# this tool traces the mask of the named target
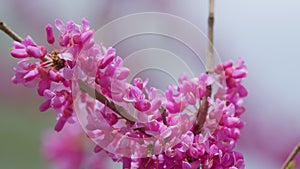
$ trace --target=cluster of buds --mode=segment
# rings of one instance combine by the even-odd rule
[[[47,42],[53,47],[49,50],[44,46],[38,46],[30,36],[26,37],[22,42],[14,42],[11,53],[13,57],[22,59],[14,69],[16,73],[12,81],[17,84],[22,84],[27,87],[37,87],[38,94],[47,100],[40,105],[40,111],[45,111],[52,107],[57,116],[56,131],[62,131],[66,123],[71,123],[67,130],[77,130],[79,121],[83,121],[82,126],[88,138],[92,139],[96,144],[95,149],[96,153],[103,151],[115,161],[123,163],[123,168],[151,168],[164,169],[231,168],[244,168],[244,159],[241,153],[234,151],[240,135],[240,130],[244,124],[240,117],[245,110],[243,106],[243,97],[247,96],[247,91],[241,83],[247,74],[246,66],[241,58],[234,67],[232,60],[217,66],[212,73],[204,73],[194,78],[190,78],[183,74],[178,80],[178,85],[170,85],[164,93],[160,93],[156,88],[147,86],[148,79],[135,78],[132,83],[127,82],[131,70],[123,65],[123,59],[116,54],[116,50],[111,47],[107,48],[94,42],[94,33],[87,20],[83,19],[80,26],[71,21],[65,24],[60,20],[55,20],[55,26],[61,34],[56,41],[53,28],[49,23],[46,27]],[[58,151],[62,151],[63,146],[53,146],[53,144],[67,144],[51,138],[53,142],[52,147],[59,147]],[[83,89],[82,82],[93,90],[94,96]],[[52,158],[53,164],[58,161],[59,155]],[[46,148],[52,155],[57,148],[50,150]],[[81,164],[79,164],[70,168],[79,168]],[[212,86],[216,86],[216,91],[212,91]],[[55,47],[55,42],[58,42],[59,47]],[[38,59],[33,63],[31,59]]]

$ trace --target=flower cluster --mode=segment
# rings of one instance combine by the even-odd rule
[[[58,133],[51,131],[46,132],[43,137],[42,153],[45,158],[50,161],[54,168],[63,169],[78,169],[82,168],[95,169],[105,169],[109,168],[108,161],[108,157],[103,153],[96,153],[98,154],[93,153],[93,149],[92,144],[89,139],[87,139],[82,130],[79,124],[65,125],[65,129]],[[69,143],[67,144],[61,144],[63,143]]]
[[[240,117],[245,110],[243,106],[243,97],[247,96],[247,91],[241,83],[247,74],[247,69],[242,59],[234,66],[232,61],[216,66],[214,73],[204,73],[195,78],[190,78],[184,74],[178,79],[178,85],[170,85],[162,95],[156,88],[147,86],[148,79],[135,78],[131,84],[128,79],[130,72],[129,68],[124,66],[122,58],[117,55],[115,49],[111,47],[107,48],[94,42],[94,32],[84,18],[80,26],[71,21],[65,24],[59,20],[55,20],[55,25],[61,34],[58,38],[59,49],[55,47],[56,38],[50,23],[46,27],[46,33],[47,41],[53,48],[48,52],[46,47],[37,45],[29,35],[21,43],[15,42],[11,53],[13,57],[22,59],[14,69],[16,74],[13,78],[13,83],[20,83],[28,87],[37,87],[39,95],[47,99],[40,107],[41,112],[51,108],[57,113],[56,131],[62,130],[67,121],[75,125],[69,125],[67,130],[77,131],[76,126],[79,119],[85,131],[87,136],[96,143],[95,152],[104,151],[115,161],[123,163],[123,168],[139,168],[176,169],[182,168],[186,169],[209,168],[244,168],[244,159],[241,153],[234,151],[240,135],[240,130],[244,124]],[[64,155],[70,163],[79,166],[71,161],[77,159],[83,159],[84,153],[67,151],[68,146],[59,145],[64,143],[55,141],[50,146],[46,146],[45,154],[51,157],[52,161],[59,166],[61,162],[57,156]],[[30,62],[30,58],[39,60],[35,62]],[[216,90],[212,91],[212,85]]]
[[[83,51],[89,53],[93,53],[89,56],[97,56],[99,51],[93,49],[98,45],[95,45],[92,38],[95,31],[89,29],[89,23],[84,18],[82,21],[82,25],[76,25],[72,20],[65,24],[60,20],[56,20],[55,24],[57,28],[61,33],[59,37],[59,49],[54,48],[54,43],[55,41],[54,32],[52,27],[49,23],[46,27],[47,42],[53,46],[51,50],[47,51],[46,47],[37,45],[29,35],[21,42],[14,42],[11,54],[13,57],[22,59],[14,69],[16,73],[12,80],[16,84],[22,84],[28,87],[34,87],[38,85],[37,90],[39,95],[45,97],[46,101],[40,106],[40,111],[45,111],[51,107],[56,112],[58,121],[55,130],[60,131],[67,121],[72,122],[76,120],[73,109],[73,102],[71,88],[71,79],[73,68],[76,63],[77,58],[82,55],[78,55]],[[29,58],[35,58],[40,60],[34,62],[30,62]],[[87,62],[93,58],[89,58]]]

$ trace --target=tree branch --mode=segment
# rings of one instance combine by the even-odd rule
[[[213,57],[214,53],[213,46],[214,41],[213,36],[214,19],[214,0],[210,0],[209,14],[208,21],[208,43],[209,47],[208,47],[207,62],[206,64],[207,68],[207,72],[212,72],[213,68]]]
[[[202,103],[198,111],[196,120],[193,128],[193,132],[195,135],[200,133],[203,126],[206,120],[206,119],[208,112],[209,105],[208,101],[208,97],[210,97],[212,89],[210,84],[209,86],[206,87],[206,93],[202,100]]]
[[[22,40],[22,38],[13,31],[7,26],[6,26],[4,22],[0,21],[0,29],[5,33],[11,38],[16,41],[21,42]]]
[[[206,64],[207,74],[213,72],[213,57],[214,53],[213,48],[213,36],[214,16],[214,0],[210,0],[209,4],[209,8],[208,27],[208,51],[206,60]],[[202,99],[202,102],[198,111],[197,117],[193,129],[194,134],[199,134],[206,120],[206,119],[208,112],[209,104],[207,99],[210,97],[211,97],[212,90],[212,86],[210,85],[206,87],[206,91],[205,95]]]
[[[298,153],[299,153],[300,149],[300,143],[299,141],[298,145],[296,145],[294,149],[290,154],[284,163],[282,167],[282,169],[288,169],[288,168],[290,164],[290,162],[291,164]]]
[[[122,107],[117,105],[112,101],[109,100],[103,95],[96,90],[85,84],[83,81],[79,80],[79,86],[81,90],[89,94],[89,96],[93,97],[94,98],[100,102],[105,105],[117,114],[128,121],[133,124],[137,121],[133,116]]]

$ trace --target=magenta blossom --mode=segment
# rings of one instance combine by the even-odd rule
[[[97,169],[104,169],[108,168],[108,158],[105,154],[101,153],[96,154],[92,151],[90,147],[92,143],[86,138],[82,131],[82,130],[78,124],[73,125],[66,125],[64,130],[60,133],[54,132],[56,133],[50,131],[45,134],[43,138],[43,146],[42,152],[45,158],[51,162],[53,168],[60,169],[78,169],[82,168]]]
[[[87,20],[83,19],[80,26],[72,21],[64,23],[60,20],[55,20],[55,26],[61,34],[55,38],[53,28],[49,23],[46,27],[46,41],[53,47],[47,51],[46,47],[37,45],[29,36],[20,43],[15,41],[11,53],[13,57],[22,59],[14,69],[13,83],[22,84],[28,87],[37,87],[38,94],[47,100],[40,105],[40,111],[45,111],[51,108],[56,113],[57,121],[54,129],[61,132],[56,139],[52,134],[44,139],[44,154],[56,167],[64,169],[85,167],[100,169],[102,156],[98,154],[103,151],[114,161],[123,163],[123,168],[190,169],[202,168],[206,169],[215,168],[243,169],[245,167],[243,155],[235,150],[244,123],[239,116],[246,111],[243,105],[243,99],[248,94],[246,89],[242,84],[242,80],[247,76],[247,68],[241,58],[234,67],[233,61],[218,65],[212,73],[204,73],[194,78],[188,77],[184,74],[178,78],[178,85],[170,85],[162,95],[157,89],[148,85],[148,79],[134,78],[133,84],[129,83],[130,69],[123,65],[123,60],[112,47],[107,48],[94,42],[94,33]],[[97,154],[92,157],[84,151],[87,149],[83,138],[87,136],[97,144],[94,150]],[[78,128],[78,117],[85,130],[85,134]],[[199,130],[194,130],[195,124],[199,125]],[[34,62],[29,62],[29,59],[39,59]],[[54,48],[56,42],[59,45],[59,49]]]

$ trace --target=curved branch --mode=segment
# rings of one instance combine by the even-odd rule
[[[0,21],[0,29],[5,33],[11,38],[16,41],[21,42],[22,40],[22,38],[13,31],[7,26],[6,26],[4,22]]]

